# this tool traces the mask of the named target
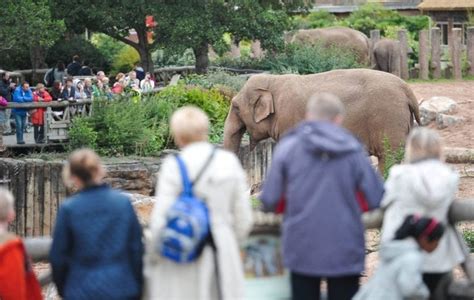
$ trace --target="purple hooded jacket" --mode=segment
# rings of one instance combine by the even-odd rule
[[[273,212],[281,197],[285,197],[286,203],[282,234],[283,253],[285,266],[294,272],[311,276],[326,277],[335,277],[361,274],[364,269],[365,246],[364,239],[364,228],[360,217],[364,209],[373,209],[378,208],[384,191],[382,179],[372,167],[363,146],[345,129],[328,122],[304,122],[283,138],[276,147],[270,171],[264,185],[261,197],[265,210]]]

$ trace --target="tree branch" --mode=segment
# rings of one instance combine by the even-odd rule
[[[105,30],[101,32],[113,38],[130,46],[138,50],[139,44],[132,41],[118,34],[110,32],[110,31]]]

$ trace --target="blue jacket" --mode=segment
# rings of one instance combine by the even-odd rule
[[[361,219],[361,213],[365,210],[377,208],[383,195],[383,182],[378,173],[372,168],[367,155],[360,143],[345,129],[327,122],[304,122],[284,137],[276,147],[269,173],[263,188],[261,199],[266,210],[273,210],[283,195],[286,202],[282,233],[284,263],[291,271],[311,276],[332,277],[360,274],[364,268],[365,245],[364,240],[364,229]]]
[[[32,102],[33,100],[33,95],[31,90],[29,89],[25,92],[22,87],[23,86],[19,86],[14,90],[13,97],[13,102],[21,103],[25,103]],[[28,109],[19,108],[15,108],[14,110],[13,108],[13,113],[18,114],[16,115],[26,116]]]
[[[66,299],[139,299],[142,291],[143,280],[142,275],[142,263],[143,249],[141,227],[131,204],[127,196],[104,185],[88,188],[67,199],[61,206],[58,212],[50,256],[50,261],[53,273],[53,279],[61,296]]]

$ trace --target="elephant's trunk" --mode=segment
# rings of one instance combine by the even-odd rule
[[[232,107],[226,119],[224,129],[224,148],[229,150],[237,154],[240,149],[241,140],[246,128],[240,117],[238,115],[233,107]]]

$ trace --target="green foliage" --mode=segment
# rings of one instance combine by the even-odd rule
[[[395,150],[394,151],[392,147],[389,140],[385,137],[383,141],[383,145],[385,157],[385,163],[383,173],[384,179],[387,179],[389,174],[390,169],[395,165],[399,164],[403,161],[405,153],[405,148],[401,145]]]
[[[470,251],[472,254],[474,251],[474,232],[473,230],[469,230],[465,229],[467,230],[463,230],[463,236]]]
[[[96,149],[100,154],[109,156],[126,155],[138,155],[143,156],[158,155],[162,149],[173,147],[169,132],[169,118],[177,108],[187,105],[193,105],[201,108],[208,114],[211,124],[210,140],[216,143],[222,141],[223,129],[224,122],[230,105],[217,90],[206,90],[198,87],[190,88],[181,85],[169,87],[157,94],[142,97],[141,102],[135,102],[125,97],[112,100],[98,100],[94,102],[94,115],[89,118],[76,118],[72,125],[70,137],[72,147],[80,147],[87,145]]]
[[[194,74],[190,75],[185,78],[185,83],[188,85],[197,85],[207,89],[209,89],[220,86],[225,86],[230,88],[237,93],[242,88],[246,81],[246,77],[233,75],[224,71],[214,71],[204,75],[200,75]]]
[[[115,59],[115,58],[126,45],[124,43],[112,38],[111,37],[101,33],[96,33],[92,35],[91,42],[108,62],[111,66]]]
[[[292,29],[304,29],[317,28],[330,27],[335,25],[337,20],[335,16],[329,12],[325,10],[318,10],[320,11],[313,12],[305,16],[295,16],[292,20]]]
[[[119,72],[123,72],[124,73],[129,72],[133,69],[134,65],[140,61],[140,57],[137,51],[133,48],[129,46],[125,46],[117,53],[114,59],[112,66],[112,73],[115,74]]]
[[[51,67],[55,66],[58,60],[62,60],[66,65],[71,62],[74,55],[78,55],[83,60],[89,61],[89,66],[108,72],[110,69],[110,65],[106,57],[89,41],[78,35],[76,35],[70,38],[63,38],[57,41],[49,51],[46,57],[46,63]]]
[[[182,53],[176,52],[171,51],[173,50],[165,49],[157,49],[152,55],[153,61],[155,62],[155,66],[161,67],[170,66],[187,66],[195,64],[195,56],[192,49],[185,49]]]

